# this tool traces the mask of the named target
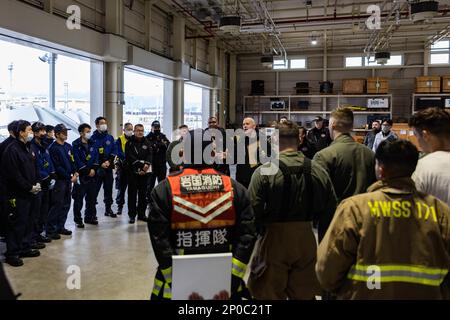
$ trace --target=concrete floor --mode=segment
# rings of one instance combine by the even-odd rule
[[[73,223],[73,216],[71,211],[65,228],[75,231],[71,237],[63,236],[61,240],[54,241],[41,251],[41,257],[24,259],[25,265],[19,268],[15,268],[5,265],[5,270],[15,292],[23,294],[20,299],[29,300],[101,299],[148,300],[150,296],[153,284],[153,278],[156,271],[157,263],[152,250],[146,223],[137,221],[134,225],[128,225],[128,218],[126,208],[123,215],[115,219],[104,216],[104,207],[103,202],[99,200],[98,210],[99,226],[86,225],[86,229],[77,229]],[[81,274],[80,289],[68,289],[67,282],[71,283],[73,273],[66,273],[71,265],[79,266]]]

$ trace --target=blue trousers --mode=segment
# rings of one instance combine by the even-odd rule
[[[91,220],[96,218],[96,209],[97,187],[97,178],[89,178],[85,179],[81,178],[81,184],[75,184],[73,189],[72,196],[74,200],[73,210],[74,216],[74,222],[78,224],[83,222],[82,216],[81,212],[83,207],[83,200],[85,200],[85,215],[84,213],[85,220]]]
[[[67,220],[68,213],[70,209],[71,203],[71,194],[72,184],[70,180],[62,180],[58,179],[53,190],[51,194],[51,203],[47,221],[46,234],[52,234],[57,233],[65,228],[65,224]]]

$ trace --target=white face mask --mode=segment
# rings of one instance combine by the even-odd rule
[[[99,126],[99,130],[102,132],[106,132],[108,128],[107,125],[108,124],[103,124]]]
[[[389,132],[391,128],[391,127],[387,125],[383,125],[382,128],[382,132],[386,134],[386,133],[390,133]]]
[[[88,132],[90,133],[86,133],[84,136],[86,140],[90,140],[92,137],[92,132]]]
[[[29,134],[28,135],[26,141],[29,142],[31,142],[33,140],[34,136],[34,135],[35,134],[31,133]]]
[[[126,137],[131,137],[133,135],[133,131],[125,131],[124,133]]]

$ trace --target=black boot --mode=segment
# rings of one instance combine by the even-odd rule
[[[30,258],[39,257],[40,255],[40,251],[38,250],[32,249],[28,251],[21,254],[20,253],[20,258]]]
[[[32,250],[33,249],[36,250],[40,250],[45,248],[47,246],[43,243],[37,242],[31,245]]]
[[[148,218],[145,216],[140,216],[142,217],[138,217],[138,221],[148,222]]]
[[[98,225],[98,221],[95,219],[93,218],[89,218],[84,220],[85,224],[96,225]]]
[[[21,259],[17,256],[13,256],[9,257],[6,257],[6,258],[5,262],[11,266],[15,267],[19,267],[24,265],[24,263],[22,259]]]
[[[37,242],[44,243],[50,243],[52,241],[49,237],[41,235],[40,234],[37,238]]]

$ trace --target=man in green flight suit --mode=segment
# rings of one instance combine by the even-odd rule
[[[312,220],[318,216],[324,215],[328,216],[333,215],[336,207],[336,198],[330,178],[323,168],[312,162],[297,150],[299,142],[298,126],[289,120],[276,125],[277,133],[272,138],[272,142],[279,141],[279,148],[280,152],[277,170],[271,175],[267,174],[270,163],[264,164],[256,170],[252,177],[249,189],[251,203],[254,211],[259,235],[259,245],[252,263],[249,287],[252,296],[259,300],[273,300],[300,299],[311,300],[321,292],[314,270],[317,250],[316,240],[312,228]]]
[[[364,145],[356,142],[351,136],[350,133],[353,128],[354,117],[352,111],[348,108],[338,108],[331,113],[329,128],[331,137],[333,141],[331,145],[317,153],[313,160],[324,168],[330,176],[339,203],[343,200],[351,196],[366,192],[367,188],[376,181],[375,172],[375,160],[374,153]],[[333,214],[329,216],[322,215],[319,221],[319,242],[323,237],[333,217]]]

